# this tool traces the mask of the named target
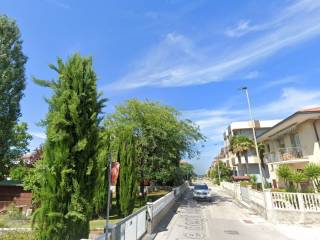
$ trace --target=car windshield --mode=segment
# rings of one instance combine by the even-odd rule
[[[196,190],[208,190],[208,186],[206,185],[197,185],[193,188]]]

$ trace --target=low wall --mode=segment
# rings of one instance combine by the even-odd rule
[[[297,224],[316,225],[320,225],[320,213],[316,212],[303,212],[293,211],[277,210],[273,210],[271,209],[267,211],[267,219],[273,223],[277,224],[278,223]]]
[[[112,240],[119,240],[117,239],[126,240],[136,240],[140,239],[144,236],[146,232],[153,233],[155,229],[159,224],[167,213],[172,209],[178,199],[182,197],[188,187],[188,183],[187,182],[177,188],[173,188],[172,191],[156,201],[151,203],[147,203],[147,205],[119,222],[115,224],[110,224],[109,228],[112,232],[109,232]],[[97,240],[105,240],[105,234],[97,238]]]
[[[269,189],[262,192],[257,191],[248,187],[240,187],[239,183],[230,183],[222,182],[221,185],[226,192],[241,203],[248,206],[259,214],[263,216],[270,221],[274,223],[303,224],[320,224],[320,194],[294,193],[271,192]]]
[[[150,220],[148,226],[148,232],[149,234],[153,233],[159,224],[172,208],[175,205],[176,201],[182,197],[188,187],[188,186],[187,182],[179,187],[172,189],[174,190],[163,197],[152,203],[147,203],[149,216],[150,216]]]

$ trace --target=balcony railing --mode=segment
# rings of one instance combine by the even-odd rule
[[[286,148],[280,148],[278,149],[274,152],[266,153],[265,156],[266,161],[270,163],[277,162],[292,160],[303,159],[303,153],[301,147],[288,147]]]

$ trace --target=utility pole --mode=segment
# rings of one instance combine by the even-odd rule
[[[109,220],[110,206],[110,195],[111,177],[112,160],[111,150],[110,150],[108,160],[109,164],[108,175],[108,184],[107,201],[107,210],[106,217],[105,236],[105,240],[109,240],[108,235]]]
[[[252,112],[250,100],[248,90],[249,89],[245,86],[246,87],[242,87],[240,90],[244,91],[246,95],[248,107],[250,119],[251,119],[252,128],[254,141],[256,153],[258,161],[259,168],[259,172],[261,177],[261,181],[262,191],[264,191],[265,187],[264,189],[265,180],[262,172],[261,161],[259,153],[259,151],[256,136],[255,129],[255,125]]]
[[[220,163],[219,165],[220,161],[220,151],[217,159],[218,161],[218,172],[219,186],[221,182],[221,177],[220,174],[221,176],[220,169],[220,165],[219,167]],[[213,145],[217,146],[221,146],[217,143]]]

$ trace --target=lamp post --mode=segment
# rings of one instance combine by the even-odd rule
[[[258,147],[255,130],[255,125],[252,113],[251,105],[248,91],[248,88],[245,86],[240,89],[240,90],[245,92],[247,100],[248,107],[250,119],[251,120],[253,135],[254,141],[256,153],[258,160],[259,172],[261,176],[261,181],[262,191],[264,191],[264,184],[265,182],[264,177],[262,172],[261,161],[259,153]]]
[[[220,158],[220,152],[217,159],[218,159],[218,172],[219,186],[221,182],[221,177],[220,174],[221,176],[220,169],[219,165],[221,164],[219,164]],[[219,144],[217,143],[215,144],[213,145],[215,146],[219,146]]]
[[[108,184],[107,201],[107,206],[106,221],[106,225],[105,230],[106,228],[105,236],[105,240],[106,240],[110,239],[108,237],[109,218],[110,208],[110,193],[111,177],[112,160],[111,150],[110,150],[108,158],[109,163],[108,176]]]

